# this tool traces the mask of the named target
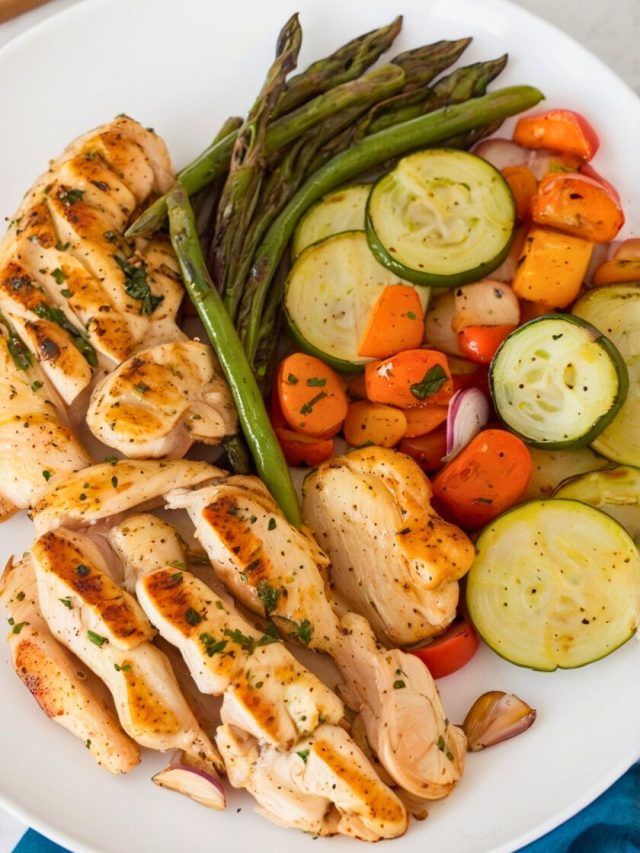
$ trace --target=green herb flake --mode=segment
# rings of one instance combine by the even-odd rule
[[[80,564],[76,566],[75,571],[80,577],[85,577],[89,574],[90,570],[88,566],[84,564]]]
[[[118,479],[114,474],[111,479],[111,483],[113,488],[117,488],[118,484]]]
[[[227,640],[217,640],[208,633],[201,633],[199,638],[203,645],[205,653],[212,658],[215,654],[223,652],[228,644]]]
[[[142,394],[143,394],[150,390],[150,386],[144,382],[142,381],[137,383],[133,386],[135,390]]]
[[[438,738],[437,743],[436,742],[437,748],[444,753],[447,747],[443,736],[441,734]]]
[[[59,268],[57,268],[52,271],[52,275],[55,280],[57,284],[62,284],[67,278],[66,274]]]
[[[304,415],[308,415],[312,412],[315,405],[323,399],[328,396],[326,392],[322,391],[302,406],[300,410],[300,414]]]
[[[26,625],[29,625],[30,623],[26,621],[23,622],[14,624],[12,629],[12,633],[17,635],[21,633],[22,628]]]
[[[305,764],[307,763],[309,754],[310,754],[310,750],[308,749],[304,749],[306,750],[297,751],[296,753],[302,760]]]
[[[51,471],[47,469],[42,470],[42,475],[45,480],[45,481],[49,481],[52,475]]]
[[[23,601],[25,598],[25,593],[22,591],[21,591],[16,594],[16,600],[19,601]]]
[[[91,739],[88,739],[84,741],[84,744],[87,749],[90,749],[92,743]]]
[[[223,634],[233,642],[240,646],[242,650],[248,652],[249,655],[253,654],[256,648],[278,642],[277,638],[265,634],[261,637],[256,639],[245,634],[238,629],[224,629]]]
[[[73,296],[73,292],[67,288],[64,289],[60,291],[60,292],[62,296],[66,298],[70,298]]]
[[[59,241],[55,243],[55,249],[58,251],[62,252],[66,252],[70,247],[70,243],[69,242],[63,243]]]
[[[33,310],[36,315],[41,318],[57,324],[61,328],[70,336],[73,344],[83,356],[90,366],[96,367],[98,363],[95,350],[88,340],[84,337],[82,332],[72,323],[68,319],[62,310],[43,302],[35,306]]]
[[[275,530],[277,526],[276,519],[272,517],[269,519],[268,526],[268,530],[270,531]]]
[[[84,191],[77,189],[64,189],[60,188],[57,193],[58,198],[65,207],[70,207],[83,198]]]
[[[294,629],[288,633],[289,637],[299,640],[303,645],[308,646],[313,636],[313,624],[307,619],[303,619],[298,626],[294,624]]]
[[[410,386],[411,393],[419,400],[424,400],[438,392],[447,381],[448,377],[441,365],[438,364],[431,367],[424,375],[421,381]]]
[[[131,665],[127,664],[120,665],[116,663],[114,663],[114,667],[117,672],[126,672],[131,671]]]
[[[188,608],[185,614],[185,618],[188,624],[192,626],[196,626],[202,622],[202,616],[196,610],[192,608]]]
[[[289,373],[287,377],[287,380],[288,384],[294,385],[298,383],[299,379],[294,375],[295,374]]]
[[[108,642],[107,638],[100,635],[88,629],[87,633],[88,639],[93,643],[99,647],[101,647]]]
[[[73,609],[73,605],[72,601],[70,597],[66,597],[64,598],[60,598],[59,600],[66,608],[70,610]]]
[[[157,296],[152,293],[148,282],[145,268],[141,266],[135,266],[128,261],[116,255],[114,257],[124,274],[125,280],[125,291],[131,298],[140,301],[141,305],[140,310],[141,315],[151,315],[155,310],[164,300],[164,296]]]
[[[395,689],[401,689],[406,687],[406,684],[404,680],[399,679],[395,681],[394,680],[393,687]]]
[[[280,590],[270,586],[266,580],[263,579],[259,581],[257,588],[257,593],[267,616],[275,610],[280,596]]]
[[[104,462],[107,463],[111,463],[109,464],[116,465],[119,461],[118,457],[114,456],[109,456],[104,458]]]
[[[35,381],[31,383],[31,390],[35,392],[37,392],[43,386],[43,382],[39,380],[35,380]]]
[[[307,380],[307,386],[312,387],[321,387],[325,386],[327,381],[326,378],[316,377],[312,377]]]
[[[185,570],[186,567],[184,562],[179,560],[173,560],[175,561],[171,561],[168,565],[171,567],[180,569]]]
[[[413,321],[417,320],[417,316],[415,312],[411,311],[409,311],[402,315],[402,316],[406,317],[410,320]]]

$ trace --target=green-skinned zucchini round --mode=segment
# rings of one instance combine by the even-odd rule
[[[474,625],[486,643],[501,656],[515,664],[543,671],[584,666],[609,654],[628,640],[636,632],[640,606],[640,555],[631,538],[621,525],[603,512],[574,500],[550,499],[529,501],[504,513],[485,528],[476,542],[477,555],[468,576],[466,598],[469,613]]]
[[[296,229],[292,243],[292,256],[294,260],[309,246],[336,234],[356,230],[364,231],[366,204],[371,188],[371,184],[356,184],[330,193],[310,208],[300,221]]]
[[[556,449],[584,446],[591,443],[612,421],[626,399],[628,388],[628,374],[624,361],[614,345],[592,325],[571,315],[551,314],[533,320],[512,332],[500,346],[490,366],[490,388],[496,411],[505,424],[525,441],[539,448]]]
[[[399,276],[418,285],[438,287],[453,287],[480,280],[501,264],[509,252],[515,221],[515,204],[510,188],[500,173],[485,160],[467,152],[449,149],[434,149],[416,153],[402,159],[393,170],[378,181],[369,195],[366,214],[367,237],[372,250],[380,262]]]

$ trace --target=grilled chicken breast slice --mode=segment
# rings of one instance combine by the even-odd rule
[[[238,419],[231,394],[218,362],[210,347],[196,341],[163,344],[138,352],[103,379],[93,392],[87,414],[87,424],[96,438],[131,458],[178,458],[183,456],[195,441],[217,445],[227,435],[235,434],[238,429]]]
[[[303,517],[330,558],[331,584],[348,608],[367,617],[379,639],[386,644],[404,646],[414,644],[444,631],[455,616],[458,599],[458,581],[470,568],[474,553],[473,544],[460,529],[440,518],[431,507],[431,489],[428,479],[412,459],[392,450],[375,447],[355,451],[322,464],[306,478],[303,489]]]
[[[86,535],[61,529],[38,538],[31,551],[36,576],[41,610],[52,633],[104,682],[113,697],[120,722],[127,734],[143,746],[159,750],[180,749],[197,761],[206,761],[212,771],[222,765],[217,750],[196,719],[183,695],[167,658],[147,640],[152,630],[134,598],[121,588],[114,590],[104,559],[95,544]]]
[[[38,602],[36,581],[32,565],[28,557],[19,562],[10,561],[0,581],[0,601],[9,612],[11,628],[8,638],[14,668],[17,675],[34,697],[45,714],[82,741],[96,762],[113,774],[125,773],[137,765],[140,759],[138,747],[123,731],[116,716],[102,696],[104,689],[91,672],[87,672],[80,661],[62,647],[51,633],[41,614]]]
[[[336,724],[342,720],[344,712],[342,703],[322,682],[297,662],[281,643],[253,628],[235,609],[189,572],[164,567],[141,575],[136,586],[138,599],[145,612],[166,641],[179,648],[197,685],[202,692],[224,696],[221,714],[222,721],[237,726],[257,738],[281,748],[288,748],[314,729],[322,719]]]
[[[466,750],[466,739],[462,730],[447,720],[435,683],[428,670],[418,658],[397,649],[387,650],[378,644],[367,620],[359,615],[350,612],[341,619],[342,631],[336,656],[344,682],[341,686],[341,694],[349,706],[360,713],[368,741],[379,761],[397,784],[414,796],[425,799],[438,799],[448,795],[462,775]]]
[[[56,484],[68,474],[88,466],[91,459],[68,425],[62,402],[36,363],[30,364],[14,335],[0,321],[0,399],[2,403],[0,414],[0,468],[2,475],[0,482],[0,522],[19,508],[30,508],[48,489]]]
[[[231,476],[225,481],[193,491],[176,491],[166,495],[168,507],[186,509],[195,527],[195,535],[204,547],[217,576],[236,598],[254,612],[267,616],[275,622],[284,637],[296,640],[316,650],[333,653],[338,624],[327,594],[322,574],[328,562],[310,535],[289,525],[266,488],[257,477]]]
[[[138,513],[127,517],[120,523],[109,528],[107,536],[110,547],[116,554],[123,568],[124,574],[123,586],[130,592],[135,592],[136,583],[139,577],[153,570],[169,566],[180,570],[186,566],[185,542],[174,527],[164,520],[150,513]]]
[[[134,247],[125,241],[122,233],[140,205],[172,184],[172,171],[166,147],[160,138],[124,116],[77,139],[55,160],[27,194],[0,245],[0,310],[7,316],[36,357],[66,403],[71,404],[93,381],[95,368],[108,368],[128,357],[139,345],[184,338],[174,320],[184,291],[175,264],[158,263],[158,256],[167,254],[167,241],[159,237]]]
[[[234,787],[247,789],[259,803],[257,812],[278,825],[296,827],[315,835],[332,835],[337,833],[368,841],[374,841],[401,836],[406,830],[408,821],[406,810],[397,796],[378,778],[365,755],[341,727],[324,724],[287,752],[260,742],[233,726],[226,724],[217,729],[216,740],[226,765],[229,779]]]
[[[226,472],[205,462],[186,460],[157,461],[153,460],[115,461],[97,464],[69,476],[49,490],[35,505],[32,514],[37,533],[41,534],[62,526],[76,528],[95,524],[99,519],[112,518],[134,508],[144,508],[162,503],[162,496],[168,489],[192,487],[226,477]]]

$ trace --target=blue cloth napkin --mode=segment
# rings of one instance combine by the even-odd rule
[[[537,841],[521,849],[520,853],[638,853],[640,849],[640,764],[636,764],[626,774],[589,806],[562,825]],[[15,848],[14,853],[66,853],[63,849],[33,830],[29,830]]]

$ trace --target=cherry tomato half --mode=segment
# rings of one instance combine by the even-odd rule
[[[423,660],[434,679],[441,678],[453,673],[468,663],[477,651],[479,644],[478,636],[471,624],[459,616],[445,632],[424,646],[406,650]]]
[[[467,326],[458,333],[458,345],[461,351],[468,360],[481,364],[489,364],[501,344],[510,333],[515,330],[516,326],[508,324],[495,326]]]

